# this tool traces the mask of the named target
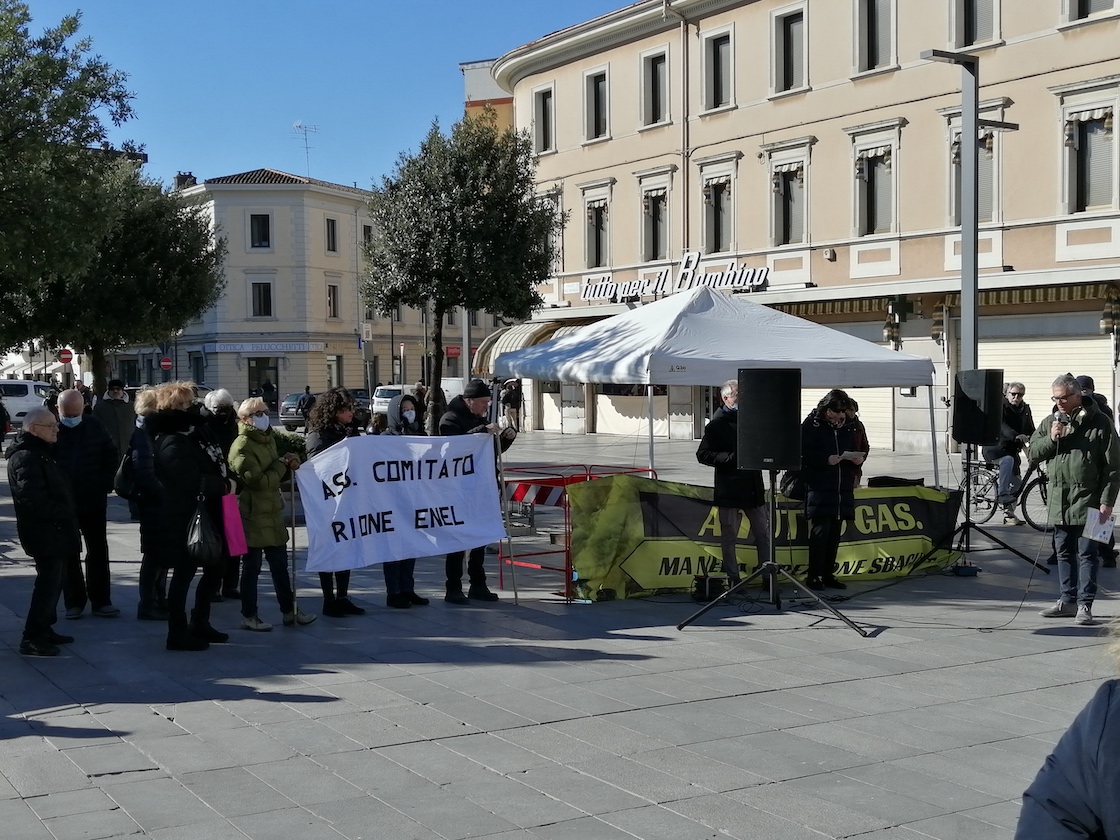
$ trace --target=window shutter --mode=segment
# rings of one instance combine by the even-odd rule
[[[869,69],[888,65],[891,60],[891,0],[869,0],[875,5],[871,13],[874,21],[869,36],[874,38],[873,51],[870,57]]]
[[[978,156],[977,160],[978,174],[978,222],[991,222],[994,217],[994,159],[988,155],[984,140],[980,139],[978,143]]]
[[[786,60],[785,89],[793,89],[801,87],[805,84],[804,61],[804,18],[802,13],[788,15],[785,19],[785,46]]]
[[[871,180],[869,187],[873,192],[872,199],[872,216],[870,220],[870,233],[889,233],[892,226],[892,177],[890,169],[890,158],[882,156],[867,160],[868,170]]]
[[[730,104],[731,53],[730,36],[723,36],[713,41],[713,48],[715,53],[713,70],[715,77],[713,88],[713,98],[712,107],[718,107]]]
[[[979,43],[989,41],[994,38],[994,0],[971,0],[972,5],[973,35],[971,43]]]
[[[797,172],[788,172],[783,174],[783,184],[786,201],[788,243],[802,243],[805,239],[805,190]]]
[[[1114,0],[1080,0],[1082,13],[1080,17],[1085,17],[1092,14],[1111,10],[1114,6]]]
[[[1096,120],[1082,123],[1081,172],[1083,183],[1084,208],[1110,207],[1113,202],[1113,135],[1105,129],[1104,120]]]

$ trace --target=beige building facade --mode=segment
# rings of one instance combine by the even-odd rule
[[[176,184],[183,196],[205,205],[218,235],[226,237],[228,249],[225,264],[226,289],[220,301],[199,320],[161,346],[132,348],[111,358],[112,372],[130,384],[154,383],[174,378],[190,379],[213,388],[227,388],[237,401],[258,390],[271,391],[278,400],[309,385],[316,392],[338,385],[354,388],[401,381],[412,383],[428,377],[428,324],[424,312],[402,306],[389,316],[376,316],[360,299],[359,281],[365,270],[361,246],[374,230],[367,211],[368,191],[266,169],[196,182],[190,175],[181,175]],[[445,379],[462,376],[463,340],[480,340],[496,326],[488,314],[455,312],[445,326]],[[162,358],[170,359],[171,368],[165,371],[159,366]]]
[[[533,132],[541,194],[569,215],[554,276],[541,289],[547,303],[533,324],[512,328],[506,348],[542,340],[567,325],[606,316],[701,282],[880,343],[897,310],[897,347],[935,361],[935,424],[943,434],[949,419],[947,398],[959,355],[961,74],[958,67],[919,59],[924,49],[966,51],[979,57],[980,119],[1017,124],[1017,130],[982,128],[979,134],[979,367],[1005,369],[1005,379],[1025,382],[1037,417],[1049,410],[1050,383],[1059,373],[1089,374],[1114,404],[1117,314],[1112,318],[1120,275],[1120,168],[1113,126],[1120,96],[1120,12],[1110,0],[646,0],[515,48],[492,63],[493,78],[512,96],[515,125]],[[638,432],[645,409],[616,387],[534,382],[526,390],[533,427],[578,432]],[[856,393],[875,447],[928,448],[929,409],[925,394],[866,388]],[[699,434],[713,403],[709,388],[661,388],[655,434],[686,438]],[[475,367],[485,371],[493,348],[485,348]]]

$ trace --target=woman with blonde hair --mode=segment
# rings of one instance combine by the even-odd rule
[[[204,569],[197,587],[190,623],[186,615],[186,603],[191,583],[199,569],[187,550],[189,528],[201,496],[212,522],[219,528],[222,520],[221,497],[231,489],[225,458],[195,398],[194,384],[190,382],[168,382],[156,388],[156,411],[146,418],[145,427],[152,436],[156,476],[164,490],[160,508],[160,563],[172,570],[168,594],[168,622],[167,649],[179,651],[198,651],[228,640],[228,635],[216,630],[209,624],[211,597],[221,585],[222,567],[218,564]]]
[[[167,569],[161,565],[159,540],[162,527],[160,519],[163,495],[163,488],[157,478],[151,437],[147,429],[147,419],[157,411],[157,391],[147,386],[136,393],[133,403],[136,415],[134,431],[129,442],[135,491],[134,499],[139,513],[141,558],[139,577],[140,598],[137,608],[137,618],[141,620],[166,621],[169,617],[166,598]]]
[[[253,631],[269,631],[273,626],[259,618],[257,605],[258,581],[263,559],[267,561],[285,626],[311,624],[318,616],[301,611],[296,605],[288,569],[287,534],[283,519],[283,503],[279,485],[299,467],[300,459],[294,452],[279,456],[266,402],[262,397],[251,397],[242,402],[237,412],[239,423],[238,435],[230,449],[229,464],[239,483],[238,500],[248,548],[242,567],[241,582],[242,628]]]

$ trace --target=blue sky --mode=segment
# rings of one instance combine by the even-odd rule
[[[82,16],[80,35],[92,39],[94,52],[128,75],[137,116],[111,135],[114,142],[129,138],[144,145],[149,156],[147,174],[169,184],[177,171],[191,171],[200,180],[265,167],[306,175],[314,178],[367,188],[390,172],[401,151],[415,151],[435,118],[445,130],[462,117],[464,86],[459,63],[495,57],[551,32],[628,5],[626,0],[213,0],[30,0],[33,35],[80,9]],[[308,135],[309,154],[293,126],[298,120],[319,130]]]

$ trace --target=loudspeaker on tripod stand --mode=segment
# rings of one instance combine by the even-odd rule
[[[1003,383],[1004,371],[1000,369],[981,369],[957,372],[954,383],[954,392],[952,402],[952,438],[959,443],[989,445],[999,443],[1003,406]]]
[[[801,401],[801,369],[738,369],[739,413],[737,423],[737,465],[738,469],[763,470],[799,469],[801,465],[800,405]]]

